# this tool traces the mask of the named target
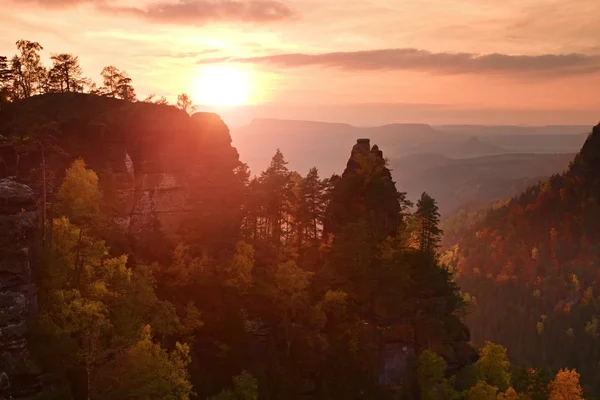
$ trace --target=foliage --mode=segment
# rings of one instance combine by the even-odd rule
[[[178,95],[177,100],[177,107],[187,113],[190,113],[194,111],[196,107],[194,105],[193,107],[193,102],[192,100],[187,93],[183,93]]]
[[[258,400],[258,381],[250,374],[246,371],[242,371],[240,375],[234,376],[233,381],[234,387],[233,391],[229,390],[224,390],[217,395],[211,397],[210,400]]]
[[[162,399],[169,398],[184,400],[188,400],[192,394],[192,388],[188,375],[187,367],[191,361],[189,354],[189,346],[182,344],[176,343],[175,348],[169,353],[159,345],[153,342],[150,333],[150,326],[146,325],[143,329],[140,340],[125,351],[117,356],[111,376],[113,380],[108,396],[112,399],[125,399],[140,398],[147,399],[158,398]]]
[[[447,369],[447,364],[444,359],[431,350],[427,349],[420,354],[417,362],[416,371],[421,400],[450,399],[457,398],[458,394],[455,390],[451,382],[445,377]]]
[[[483,348],[480,349],[480,357],[476,364],[476,366],[480,372],[484,380],[489,384],[497,388],[501,391],[505,391],[509,388],[510,380],[510,364],[508,360],[506,348],[500,345],[489,342],[486,342]]]
[[[66,208],[65,213],[75,218],[95,214],[99,212],[100,202],[102,198],[102,194],[98,187],[98,176],[92,169],[87,169],[84,160],[79,158],[67,169],[65,178],[57,193],[57,197],[62,203],[62,205]]]
[[[472,305],[465,319],[471,328],[475,344],[490,340],[508,347],[517,363],[536,367],[547,366],[555,371],[566,366],[576,367],[587,394],[597,396],[600,392],[596,361],[600,352],[600,344],[596,330],[599,308],[598,293],[600,250],[600,231],[596,223],[600,215],[600,197],[598,176],[590,172],[599,166],[600,128],[596,127],[567,171],[529,188],[520,195],[492,209],[465,231],[462,240],[444,259],[449,262],[462,289],[477,299],[477,305]]]
[[[39,252],[40,311],[35,330],[35,355],[61,388],[68,388],[72,398],[109,399],[144,398],[291,399],[309,397],[319,400],[343,398],[392,400],[397,398],[464,399],[548,399],[550,375],[530,371],[512,372],[505,346],[487,342],[481,349],[477,363],[468,328],[460,321],[467,305],[451,273],[434,253],[441,233],[435,200],[424,194],[413,215],[404,193],[397,190],[381,150],[362,141],[354,147],[344,174],[322,180],[315,167],[304,176],[289,170],[283,154],[277,150],[268,168],[254,179],[232,151],[216,161],[209,158],[185,176],[190,198],[202,212],[191,213],[178,243],[154,263],[144,261],[144,244],[124,255],[107,245],[97,223],[115,218],[107,204],[116,195],[108,182],[100,191],[98,175],[80,159],[74,161],[57,193],[59,215],[53,220],[51,244]],[[591,308],[595,300],[588,277],[578,271],[570,271],[566,292],[581,295]],[[126,98],[119,88],[126,76],[112,66],[104,69],[103,95]],[[594,319],[588,314],[587,338],[594,338]],[[553,320],[539,312],[535,318],[546,326]],[[549,233],[550,244],[560,239],[560,231]],[[470,297],[472,307],[482,298],[479,294]],[[531,334],[545,340],[547,328],[538,336],[533,327]],[[575,337],[585,330],[574,325]],[[414,247],[413,238],[418,236],[420,246]]]
[[[550,393],[549,400],[583,400],[583,392],[579,384],[579,375],[575,370],[561,369],[557,374],[553,381],[549,385],[549,389]]]
[[[419,231],[418,235],[419,237],[418,241],[421,251],[432,253],[438,248],[441,240],[442,231],[439,227],[440,217],[436,201],[424,192],[417,203],[417,209],[415,214],[418,219]]]

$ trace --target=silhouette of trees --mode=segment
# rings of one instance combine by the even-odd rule
[[[191,113],[195,110],[196,106],[193,106],[193,102],[191,98],[185,93],[183,93],[178,95],[177,100],[177,107],[186,112],[187,113]]]
[[[61,54],[55,54],[51,56],[53,62],[53,66],[48,73],[48,91],[53,92],[83,92],[85,85],[89,85],[90,81],[87,79],[82,77],[82,70],[79,64],[78,57],[70,54],[63,53]]]
[[[38,53],[44,48],[37,42],[33,42],[26,40],[20,40],[15,43],[20,54],[14,56],[11,62],[12,75],[13,81],[12,88],[14,97],[19,99],[28,98],[43,91],[45,87],[47,73],[41,62],[40,54]]]
[[[132,85],[132,81],[125,71],[121,71],[117,68],[113,66],[107,66],[102,70],[101,75],[103,79],[103,86],[99,89],[99,93],[106,96],[118,98],[127,101],[135,101],[136,99],[135,90]]]
[[[439,246],[441,239],[442,232],[439,227],[440,219],[440,215],[436,201],[424,192],[417,203],[416,215],[419,227],[419,244],[420,250],[428,253],[433,254]]]

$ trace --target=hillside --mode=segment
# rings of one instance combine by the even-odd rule
[[[515,153],[463,159],[452,159],[439,154],[416,154],[397,159],[389,160],[395,178],[399,186],[408,192],[410,200],[415,201],[424,190],[437,199],[443,218],[448,216],[462,207],[480,207],[497,200],[509,198],[519,193],[540,180],[564,171],[573,159],[574,154],[525,154]]]
[[[458,283],[471,301],[471,313],[466,317],[476,343],[491,340],[505,345],[518,362],[537,367],[545,365],[555,368],[566,365],[577,369],[581,374],[588,395],[600,395],[600,378],[597,361],[600,357],[600,329],[598,316],[600,300],[600,168],[600,125],[594,128],[567,171],[531,187],[505,204],[492,210],[469,230],[459,244],[444,256],[456,270]]]
[[[278,151],[260,177],[250,180],[230,142],[228,128],[216,114],[198,113],[192,115],[165,105],[135,103],[95,95],[67,93],[37,96],[10,104],[0,112],[1,155],[4,162],[0,188],[0,398],[121,399],[143,398],[222,399],[244,390],[242,398],[287,399],[414,399],[419,391],[436,390],[415,377],[416,364],[429,355],[441,369],[440,383],[451,392],[468,390],[474,382],[454,383],[450,376],[467,374],[479,356],[469,342],[469,331],[458,315],[464,304],[449,272],[438,265],[432,249],[418,249],[405,245],[416,229],[406,222],[404,195],[397,190],[381,150],[364,138],[346,150],[345,171],[337,180],[322,179],[314,170],[304,176],[288,169],[283,155]]]

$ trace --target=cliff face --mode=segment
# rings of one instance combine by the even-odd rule
[[[4,144],[0,143],[0,177],[13,175],[30,184],[37,192],[39,179],[31,173],[40,166],[41,155],[37,147],[25,146],[16,138],[26,135],[41,135],[51,144],[59,147],[66,155],[47,150],[46,154],[51,168],[49,187],[51,194],[59,184],[66,168],[76,157],[83,157],[87,165],[99,173],[102,185],[111,180],[115,196],[116,214],[125,231],[139,239],[159,222],[161,232],[168,234],[178,234],[183,222],[200,206],[198,201],[191,201],[187,187],[196,176],[231,175],[239,162],[237,151],[232,146],[228,128],[216,114],[198,113],[191,117],[175,107],[145,103],[130,103],[114,99],[84,94],[67,93],[38,96],[9,106],[0,115],[0,136],[5,136]]]
[[[29,244],[36,228],[37,220],[36,203],[34,193],[30,188],[9,179],[0,179],[0,398],[8,398],[11,394],[16,398],[22,398],[27,393],[19,393],[18,381],[26,379],[19,371],[28,354],[27,345],[27,320],[36,310],[36,291],[29,259]],[[37,390],[35,385],[28,385],[28,390]]]

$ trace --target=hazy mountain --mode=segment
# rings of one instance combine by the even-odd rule
[[[357,127],[348,124],[290,120],[258,119],[245,127],[232,128],[233,145],[238,149],[242,160],[248,163],[253,173],[258,174],[266,168],[277,148],[282,151],[291,169],[304,174],[315,165],[322,176],[329,176],[334,173],[341,173],[340,165],[344,165],[347,155],[346,149],[354,144],[357,138],[369,138],[386,150],[385,155],[390,161],[393,176],[402,191],[407,191],[414,200],[424,190],[438,200],[441,212],[447,214],[466,204],[480,204],[512,196],[538,180],[564,170],[585,140],[585,126],[554,126],[542,127],[451,125],[434,127],[424,124],[393,124],[375,127]],[[523,153],[550,153],[543,156]]]
[[[389,159],[393,175],[400,190],[407,191],[410,199],[415,201],[424,190],[438,201],[442,215],[447,215],[458,208],[467,204],[473,205],[482,204],[512,196],[541,179],[565,171],[575,154],[508,154],[462,159],[452,159],[439,154],[416,154],[398,159]]]

